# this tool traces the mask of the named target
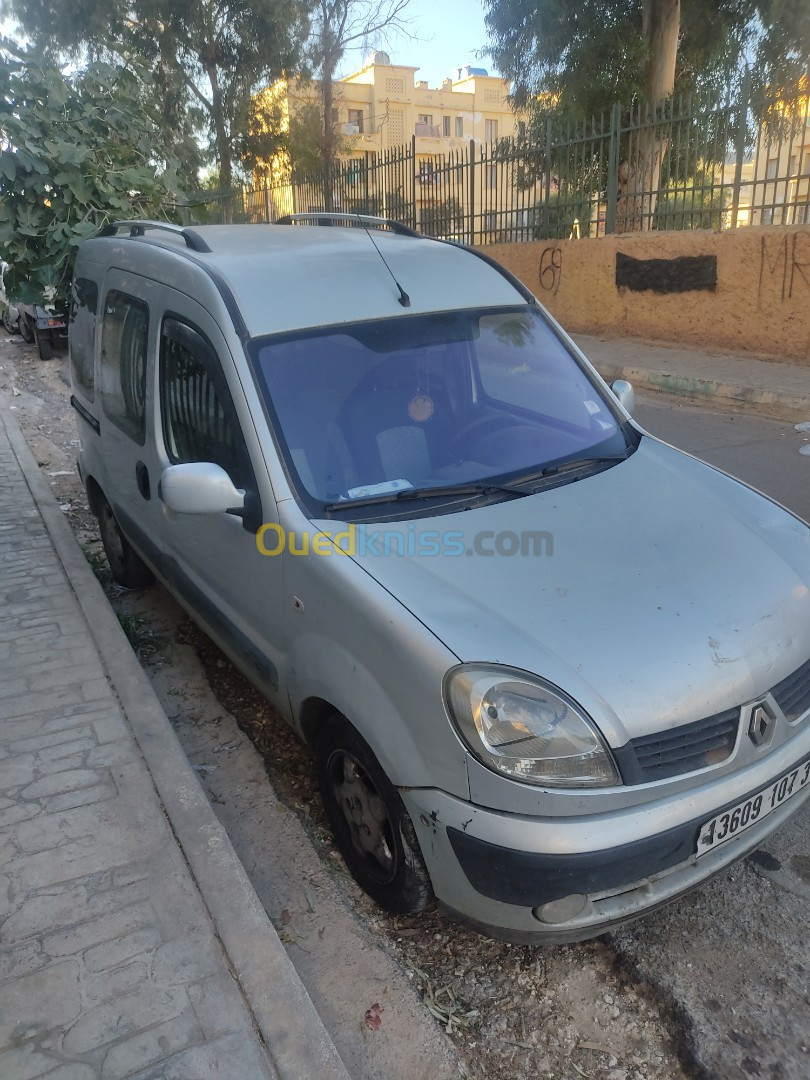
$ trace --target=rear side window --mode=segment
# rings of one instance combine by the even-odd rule
[[[147,349],[149,322],[148,308],[142,301],[112,289],[106,296],[103,313],[100,373],[100,390],[104,412],[108,419],[141,446],[145,440],[145,396]]]
[[[238,424],[230,395],[215,352],[206,339],[199,333],[185,324],[170,318],[164,321],[161,337],[160,376],[163,435],[167,453],[172,463],[209,462],[220,465],[228,474],[236,486],[249,487],[247,453]]]
[[[72,283],[69,325],[69,349],[73,386],[78,387],[86,398],[92,401],[94,397],[94,362],[95,338],[99,293],[96,282],[87,278],[77,277]]]

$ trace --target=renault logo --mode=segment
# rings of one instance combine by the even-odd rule
[[[775,717],[770,714],[763,705],[756,705],[752,711],[749,726],[749,737],[756,746],[761,746],[769,740],[772,734],[776,721]]]

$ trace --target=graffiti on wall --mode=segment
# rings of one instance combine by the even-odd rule
[[[784,236],[762,235],[760,242],[760,262],[758,292],[758,301],[761,307],[764,290],[769,301],[776,295],[784,302],[803,292],[810,292],[810,233],[802,232],[795,232]]]
[[[558,246],[547,246],[541,253],[539,265],[539,282],[542,289],[555,296],[560,286],[562,267],[562,249]]]

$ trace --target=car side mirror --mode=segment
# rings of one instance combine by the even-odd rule
[[[622,379],[617,379],[611,385],[611,389],[618,401],[629,414],[633,413],[635,405],[634,389],[632,385],[629,381]]]
[[[196,462],[169,466],[164,471],[160,481],[159,494],[166,507],[176,513],[191,514],[214,514],[229,513],[242,517],[245,505],[245,491],[235,487],[226,471],[217,464],[206,462]]]

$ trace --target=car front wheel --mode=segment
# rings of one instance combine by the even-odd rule
[[[98,508],[99,529],[103,546],[114,580],[127,589],[145,589],[154,582],[154,575],[133,549],[121,531],[111,507],[103,497]]]
[[[398,793],[389,780],[367,743],[342,715],[335,712],[320,731],[315,748],[317,777],[326,813],[340,851],[357,883],[385,910],[393,914],[411,914],[425,909],[433,899],[431,885],[411,820]]]

